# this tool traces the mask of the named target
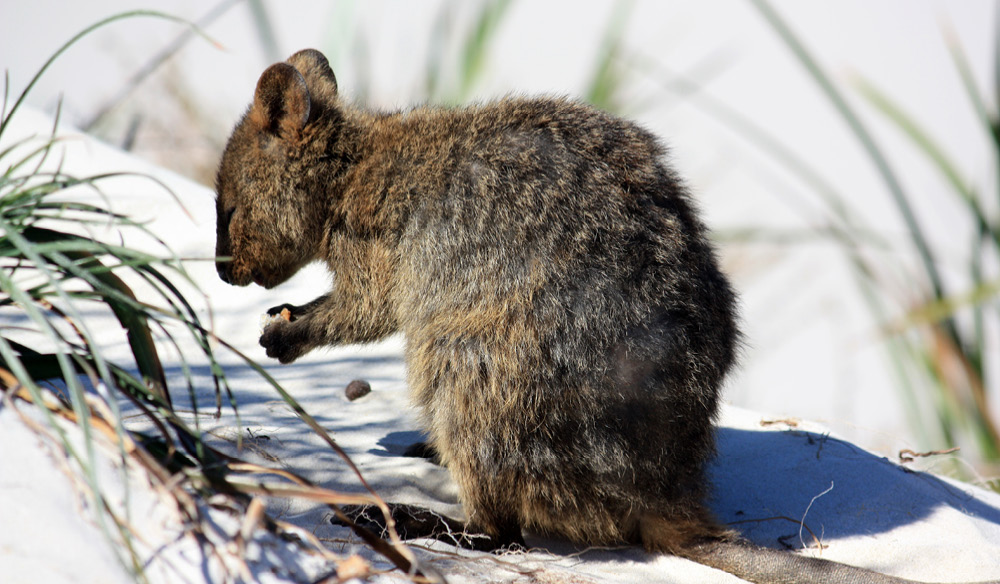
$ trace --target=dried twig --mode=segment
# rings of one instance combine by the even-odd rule
[[[900,462],[904,464],[912,462],[919,457],[926,457],[950,454],[959,451],[961,447],[955,447],[947,449],[920,452],[916,452],[910,449],[901,449],[898,454]]]
[[[774,516],[762,518],[740,520],[728,522],[728,525],[735,525],[747,523],[760,523],[772,521],[786,521],[795,524],[800,527],[799,538],[801,542],[801,529],[804,529],[809,535],[814,543],[816,548],[821,549],[825,547],[821,540],[805,522],[804,517],[801,519],[796,519],[786,516]],[[794,537],[794,535],[779,537],[779,542],[791,549],[794,547],[785,542],[786,538]]]

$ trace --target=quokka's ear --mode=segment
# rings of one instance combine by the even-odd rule
[[[335,99],[338,90],[336,78],[328,61],[322,53],[314,49],[304,49],[289,57],[287,62],[296,68],[304,77],[311,92],[316,96],[321,95],[326,99],[331,101]]]
[[[251,119],[264,130],[286,139],[294,139],[298,138],[309,119],[311,104],[309,90],[303,77],[296,68],[286,63],[277,63],[266,69],[259,79],[250,113]]]

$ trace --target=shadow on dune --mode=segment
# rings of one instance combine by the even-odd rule
[[[756,543],[771,547],[801,547],[799,521],[824,540],[861,535],[874,535],[923,520],[945,506],[1000,525],[1000,510],[971,496],[966,490],[926,473],[916,472],[865,451],[850,443],[819,434],[801,431],[761,431],[721,428],[718,432],[718,455],[711,465],[709,474],[713,489],[709,503],[720,520],[731,525]],[[809,545],[811,537],[804,528],[801,537]]]

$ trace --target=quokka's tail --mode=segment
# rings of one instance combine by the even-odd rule
[[[916,581],[891,576],[861,568],[828,560],[800,555],[794,552],[770,549],[756,545],[720,528],[715,529],[703,518],[694,518],[689,521],[679,521],[675,519],[647,518],[640,523],[640,533],[644,545],[648,550],[670,553],[731,574],[755,584],[915,584]],[[1000,584],[999,580],[979,584]]]

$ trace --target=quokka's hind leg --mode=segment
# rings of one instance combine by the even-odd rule
[[[436,512],[419,506],[394,503],[388,504],[395,530],[401,539],[408,540],[425,538],[434,539],[468,549],[483,551],[494,551],[524,549],[525,545],[519,527],[511,525],[497,531],[494,536],[472,524],[469,525]],[[389,533],[385,513],[376,505],[343,506],[343,511],[354,523],[371,531],[384,539],[388,539]],[[344,523],[334,516],[330,522],[340,525]]]

